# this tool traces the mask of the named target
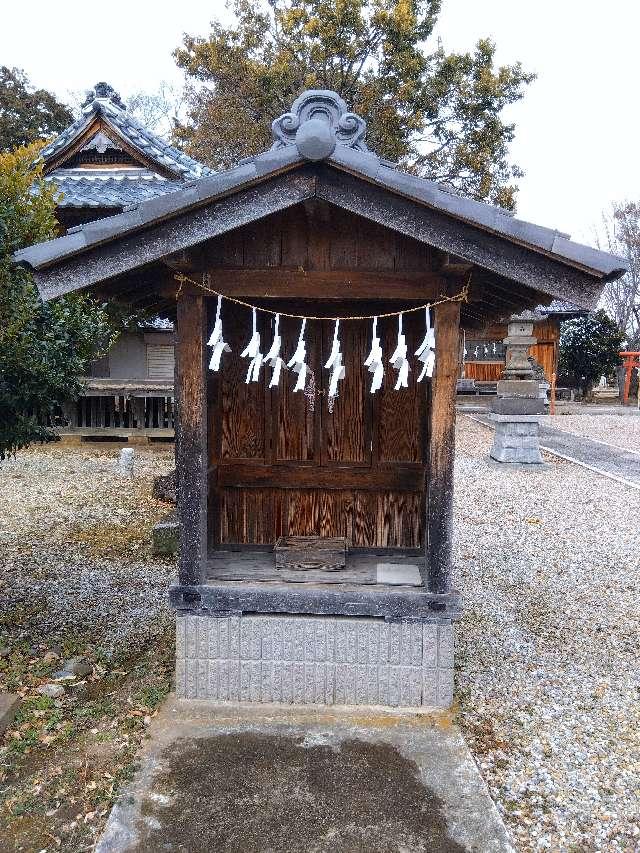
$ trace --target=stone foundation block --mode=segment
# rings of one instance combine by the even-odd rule
[[[495,423],[494,443],[490,452],[490,457],[499,462],[509,463],[542,464],[542,459],[539,447],[539,424],[537,419],[524,416],[516,420],[509,420],[507,416],[493,416]]]
[[[453,700],[453,629],[450,618],[436,617],[430,622],[387,622],[379,618],[256,614],[239,616],[191,615],[177,616],[176,635],[176,694],[181,698],[209,700],[215,702],[245,702],[314,705],[370,705],[449,708]]]
[[[177,518],[175,511],[173,511],[162,520],[154,525],[152,532],[152,550],[155,555],[173,555],[178,553],[179,549],[180,524]]]
[[[522,380],[512,379],[510,380],[499,380],[496,385],[496,392],[498,397],[507,398],[537,398],[539,394],[539,382],[534,380]]]
[[[543,399],[539,397],[535,399],[522,397],[515,397],[511,398],[497,398],[492,402],[491,411],[497,414],[504,415],[537,415],[544,414],[546,410],[545,403]]]
[[[21,701],[17,695],[6,693],[0,693],[0,735],[1,737],[13,722]]]

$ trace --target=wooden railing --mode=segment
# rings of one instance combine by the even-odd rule
[[[82,396],[74,403],[66,405],[63,410],[63,431],[66,426],[74,431],[83,429],[134,430],[173,430],[175,425],[175,405],[172,397],[127,397],[122,394],[112,396]]]

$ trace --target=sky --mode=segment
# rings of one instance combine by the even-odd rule
[[[640,3],[633,0],[476,0],[444,0],[437,32],[447,50],[470,50],[478,38],[488,36],[496,42],[498,63],[518,62],[538,75],[522,102],[509,109],[508,118],[517,124],[511,157],[526,173],[519,183],[518,216],[569,233],[576,239],[591,243],[603,213],[613,202],[640,198],[639,132],[637,39],[640,28]],[[183,79],[172,58],[172,50],[180,44],[183,33],[206,36],[212,18],[229,18],[223,1],[184,0],[166,5],[148,0],[110,0],[108,5],[67,0],[62,4],[33,0],[5,5],[0,30],[0,63],[25,69],[34,85],[52,90],[60,100],[70,101],[70,94],[90,88],[100,79],[111,83],[125,98],[137,91],[156,91],[161,80],[180,86]]]

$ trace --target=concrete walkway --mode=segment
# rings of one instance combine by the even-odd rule
[[[399,710],[222,705],[196,701],[178,701],[171,695],[149,730],[138,773],[113,810],[95,853],[154,853],[158,851],[236,853],[354,853],[365,850],[372,853],[513,853],[500,818],[462,737],[448,713],[420,713]]]
[[[636,489],[640,489],[640,453],[616,448],[611,445],[541,424],[540,429],[540,445],[542,449],[556,456],[570,461]],[[466,416],[492,429],[493,423],[488,415],[478,414],[467,414]]]

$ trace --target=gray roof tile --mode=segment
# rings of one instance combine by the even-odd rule
[[[555,316],[561,319],[569,319],[586,315],[588,312],[584,309],[562,300],[555,299],[547,306],[538,306],[535,310],[542,314],[550,316]]]
[[[146,128],[127,112],[116,93],[109,87],[104,84],[98,84],[83,106],[80,118],[71,125],[41,151],[45,163],[71,145],[87,128],[97,116],[101,116],[112,130],[130,144],[141,150],[148,157],[173,172],[177,179],[194,179],[215,173],[210,168],[198,162],[161,139]]]
[[[55,184],[61,195],[57,205],[62,208],[121,208],[181,189],[185,186],[184,181],[170,181],[147,169],[105,170],[59,169],[47,175],[46,182]]]

